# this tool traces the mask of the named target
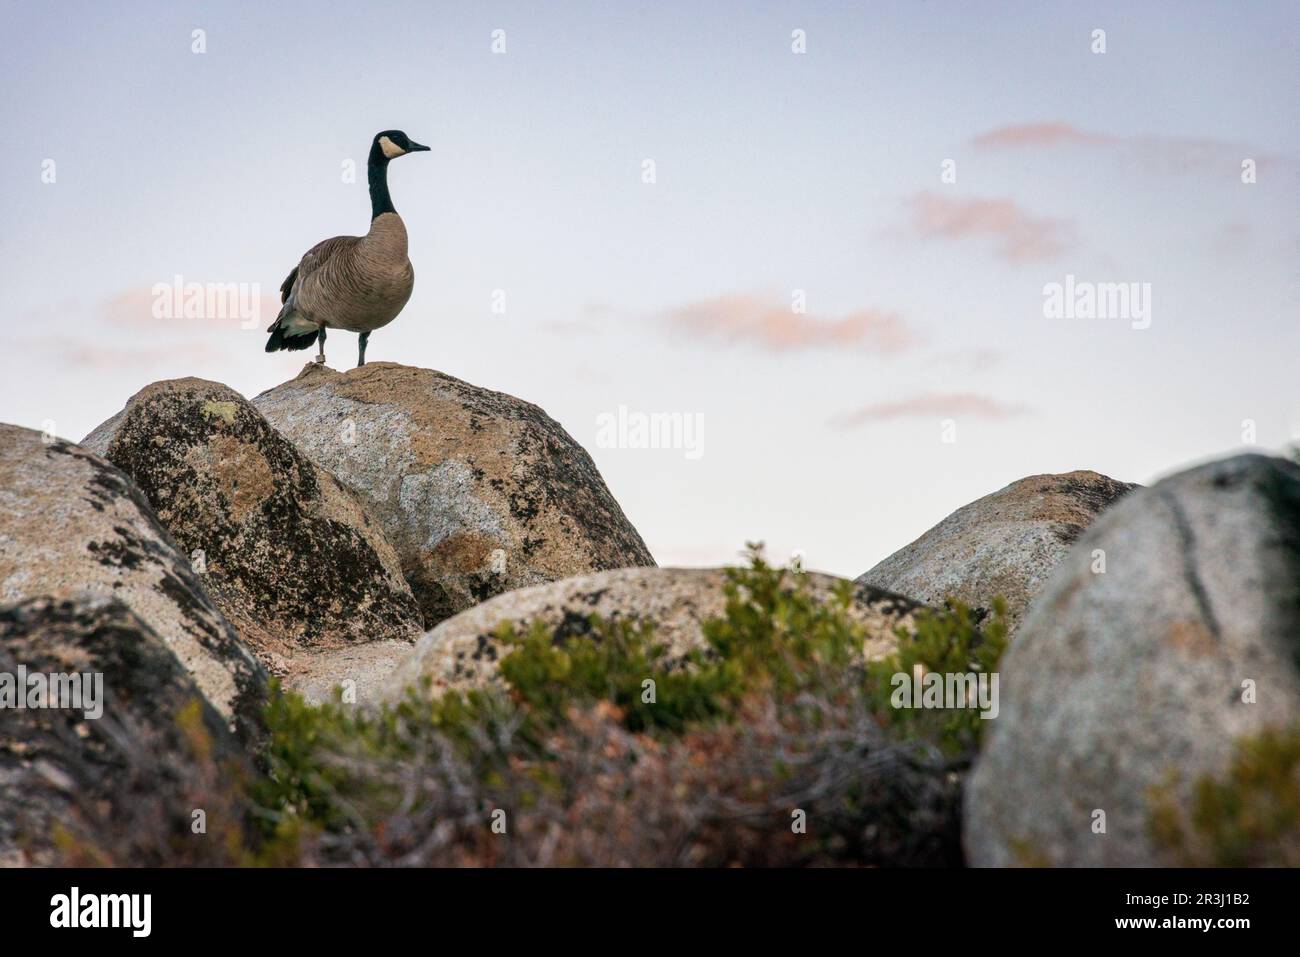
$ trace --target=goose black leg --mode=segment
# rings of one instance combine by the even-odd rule
[[[359,350],[358,367],[364,366],[365,362],[365,352],[370,332],[359,333]]]
[[[319,350],[318,355],[314,361],[318,364],[325,364],[325,359],[324,348],[326,337],[326,330],[324,326],[319,327],[319,335],[318,340]]]

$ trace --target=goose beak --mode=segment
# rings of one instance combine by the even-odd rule
[[[412,141],[407,148],[407,152],[431,151],[431,147],[419,144]]]

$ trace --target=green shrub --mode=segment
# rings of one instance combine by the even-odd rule
[[[1193,784],[1189,808],[1180,798],[1179,778],[1174,776],[1153,791],[1151,806],[1151,833],[1156,844],[1187,866],[1300,866],[1300,726],[1284,730],[1270,729],[1239,741],[1230,767],[1224,776],[1203,775]]]
[[[276,685],[264,715],[269,739],[263,755],[264,773],[252,790],[271,837],[297,837],[302,829],[336,831],[366,827],[402,800],[383,776],[370,773],[376,765],[414,765],[428,756],[431,745],[468,766],[477,780],[486,781],[509,765],[510,749],[497,746],[505,728],[519,749],[537,748],[537,730],[510,697],[497,689],[453,691],[437,697],[413,689],[399,705],[371,710],[335,703],[312,706],[295,693],[281,691]]]
[[[915,636],[899,634],[900,650],[883,662],[864,661],[868,631],[852,614],[854,585],[843,581],[830,596],[813,591],[805,574],[770,566],[755,545],[747,567],[728,570],[724,612],[703,625],[703,646],[675,655],[657,636],[653,622],[590,620],[588,634],[563,638],[543,626],[500,628],[500,684],[433,696],[427,687],[411,689],[400,705],[368,710],[333,703],[315,707],[275,686],[265,713],[267,742],[245,799],[254,827],[230,846],[230,862],[482,864],[662,864],[959,863],[959,780],[951,772],[969,760],[981,729],[976,713],[901,712],[889,706],[890,676],[918,664],[933,671],[992,669],[1006,637],[999,613],[982,631],[963,607],[919,615]],[[504,810],[510,819],[508,839],[489,830],[493,815]],[[794,811],[808,814],[807,833],[791,831]]]
[[[891,707],[892,681],[895,674],[911,675],[917,673],[994,675],[1007,643],[1007,629],[1004,600],[995,597],[988,620],[982,622],[976,612],[958,601],[938,612],[923,611],[917,615],[914,638],[901,633],[897,652],[869,665],[867,680],[876,693],[878,713],[899,732],[933,741],[949,756],[972,755],[977,751],[988,722],[975,707],[943,709],[907,709]]]
[[[755,688],[765,688],[779,701],[795,700],[802,691],[815,690],[828,672],[842,673],[859,682],[864,679],[862,652],[868,636],[864,626],[848,614],[853,600],[853,583],[839,582],[828,602],[814,596],[804,575],[769,566],[756,546],[751,546],[749,567],[728,569],[724,616],[704,622],[703,633],[714,657],[711,665],[728,676],[727,685],[736,693]]]
[[[622,711],[626,727],[633,732],[656,728],[680,733],[689,724],[719,717],[726,713],[726,703],[741,691],[731,676],[701,651],[690,652],[680,661],[670,661],[666,645],[655,640],[654,622],[605,621],[592,616],[590,634],[559,644],[546,626],[537,622],[520,636],[509,622],[498,628],[497,637],[508,650],[499,663],[500,673],[532,716],[539,722],[552,725],[563,720],[568,707],[608,700]]]

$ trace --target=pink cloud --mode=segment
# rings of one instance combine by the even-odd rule
[[[152,314],[153,298],[148,287],[132,287],[103,301],[100,307],[104,318],[109,323],[120,326],[147,326],[159,321]]]
[[[1012,262],[1023,262],[1050,258],[1063,252],[1073,244],[1072,224],[1064,220],[1031,217],[1011,199],[948,198],[934,193],[921,193],[910,199],[911,225],[915,233],[925,238],[952,240],[983,237],[994,239],[999,257]]]
[[[831,349],[840,348],[855,349],[882,354],[892,354],[908,349],[916,343],[916,337],[897,314],[873,309],[860,310],[837,318],[823,318],[795,312],[788,306],[751,296],[732,295],[686,305],[664,314],[662,320],[678,331],[698,337],[733,343],[749,343],[777,353],[819,348]]]
[[[842,428],[849,428],[871,422],[908,418],[967,417],[990,419],[1002,419],[1026,413],[1027,407],[1002,402],[989,396],[973,393],[928,393],[893,401],[871,404],[836,417],[832,424]]]
[[[971,142],[978,147],[1046,147],[1062,145],[1102,145],[1119,141],[1114,137],[1087,132],[1064,122],[1041,122],[999,127],[976,136]]]
[[[977,148],[1006,149],[1028,149],[1066,147],[1104,148],[1119,152],[1128,158],[1164,170],[1220,169],[1238,171],[1243,159],[1254,158],[1258,168],[1271,168],[1279,158],[1243,144],[1202,137],[1180,137],[1145,135],[1121,136],[1087,131],[1068,123],[1054,121],[1003,126],[979,134],[970,141]]]
[[[210,342],[177,342],[154,345],[112,345],[88,339],[77,339],[64,336],[48,336],[35,339],[28,339],[27,343],[58,359],[62,363],[84,369],[127,369],[164,362],[183,362],[188,364],[209,365],[229,357],[227,350]]]
[[[172,281],[152,285],[142,285],[127,289],[103,301],[98,308],[104,320],[116,326],[155,329],[165,325],[169,332],[201,332],[216,326],[240,326],[255,319],[257,327],[264,330],[278,314],[280,306],[278,294],[266,293],[252,284],[201,283],[202,292],[191,301],[190,284],[183,284],[179,297]]]

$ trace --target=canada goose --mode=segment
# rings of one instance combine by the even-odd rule
[[[269,330],[266,352],[306,349],[319,339],[318,363],[325,363],[324,348],[327,327],[359,332],[358,367],[364,364],[369,333],[391,322],[407,303],[413,288],[413,269],[408,257],[408,239],[404,223],[392,205],[387,184],[387,166],[392,159],[414,152],[427,151],[431,148],[414,142],[402,131],[389,130],[375,135],[368,159],[368,175],[372,212],[371,227],[365,236],[340,236],[321,241],[307,252],[281,285],[282,308]]]

